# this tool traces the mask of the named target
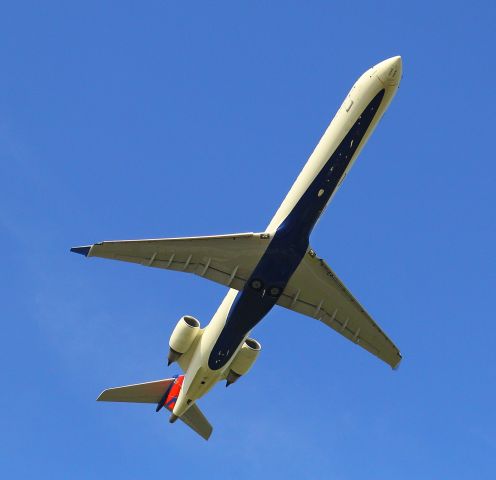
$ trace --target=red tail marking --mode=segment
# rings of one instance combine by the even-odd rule
[[[180,375],[174,382],[166,398],[164,405],[169,411],[173,410],[180,392],[183,384],[184,379],[184,375]]]

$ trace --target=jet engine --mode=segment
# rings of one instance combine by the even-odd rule
[[[182,355],[188,351],[196,338],[200,330],[200,322],[195,318],[191,316],[183,316],[178,322],[172,333],[169,342],[170,347],[168,357],[168,365],[176,361]]]
[[[235,382],[243,375],[245,375],[251,369],[261,350],[261,346],[259,342],[251,338],[247,338],[231,363],[230,370],[226,378],[226,387]]]

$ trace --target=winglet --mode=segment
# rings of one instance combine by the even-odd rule
[[[71,252],[83,255],[86,257],[87,257],[91,248],[91,246],[81,246],[79,247],[72,247],[70,250]]]

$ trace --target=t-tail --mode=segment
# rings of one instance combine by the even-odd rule
[[[184,379],[184,375],[180,375],[171,378],[137,384],[111,388],[104,390],[97,399],[97,401],[141,403],[148,403],[155,404],[157,413],[164,407],[170,412],[172,412],[182,387]],[[212,432],[213,428],[196,404],[192,404],[184,414],[179,417],[172,414],[169,420],[171,423],[175,422],[178,418],[206,440],[208,440]]]

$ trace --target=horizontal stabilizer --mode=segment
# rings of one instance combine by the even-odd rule
[[[97,399],[97,401],[121,402],[142,403],[153,403],[157,404],[162,398],[168,387],[174,382],[174,378],[161,380],[119,387],[111,388],[103,391]]]
[[[178,395],[178,392],[173,393],[170,387],[176,385],[182,385],[182,383],[176,383],[177,378],[170,378],[156,381],[111,388],[103,391],[96,400],[99,401],[118,402],[147,403],[158,404],[168,400],[169,396],[164,399],[166,392],[171,392],[170,394]],[[213,430],[213,428],[206,418],[202,413],[197,405],[193,404],[179,419],[206,440],[208,440]],[[170,412],[173,407],[166,406]]]
[[[194,404],[179,418],[187,425],[202,437],[206,440],[208,440],[213,430],[213,428],[196,404]]]

